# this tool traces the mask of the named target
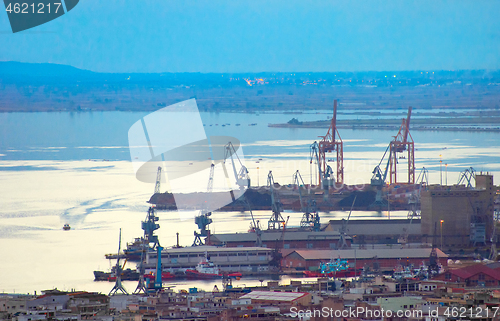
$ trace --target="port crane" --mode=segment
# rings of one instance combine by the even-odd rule
[[[228,173],[225,164],[226,164],[226,160],[230,158],[231,160],[234,176],[236,179],[236,183],[240,189],[245,189],[250,187],[250,179],[248,174],[248,170],[243,164],[236,153],[236,150],[231,141],[225,145],[225,152],[224,157],[223,168],[226,178],[228,181],[228,186],[231,186]],[[256,233],[257,238],[255,244],[258,248],[262,246],[262,229],[259,220],[256,221],[253,215],[250,204],[244,193],[242,201],[246,206],[250,212],[252,221],[250,225],[250,231]],[[241,167],[238,173],[236,169],[235,163],[233,155],[235,155]],[[233,192],[231,189],[230,194],[233,202],[237,201],[236,200]]]
[[[387,159],[387,163],[383,171],[381,168],[382,162],[383,162],[391,146],[388,146],[381,159],[379,163],[372,172],[373,175],[371,179],[371,186],[376,189],[376,194],[374,203],[371,204],[370,207],[379,207],[387,205],[387,201],[382,194],[382,190],[386,183],[387,174],[388,172],[390,159]]]
[[[236,150],[231,141],[225,145],[224,163],[225,165],[226,160],[230,158],[231,160],[234,176],[236,179],[236,184],[242,189],[250,187],[250,181],[248,169],[243,165],[236,152]],[[240,164],[240,168],[239,173],[236,169],[235,162],[233,155],[235,155],[237,160]]]
[[[160,192],[161,176],[162,168],[159,166],[157,170],[157,175],[155,185],[154,194],[159,194]]]
[[[330,165],[326,164],[326,169],[323,171],[320,159],[319,145],[316,141],[310,145],[310,164],[312,164],[315,160],[318,167],[318,175],[320,179],[318,181],[318,186],[322,186],[324,189],[328,189],[329,187],[334,185],[335,179],[333,175],[333,170]],[[312,184],[312,176],[311,178],[311,186]]]
[[[272,254],[272,259],[270,263],[270,265],[274,266],[278,271],[282,271],[282,269],[281,262],[283,257],[281,252],[280,251],[280,245],[281,243],[281,248],[284,248],[284,236],[287,224],[290,217],[288,216],[287,215],[287,220],[282,222],[283,229],[279,239],[276,239],[274,250]]]
[[[213,214],[209,210],[209,206],[205,203],[199,215],[195,217],[195,223],[198,227],[200,231],[199,233],[195,231],[194,233],[195,237],[193,244],[193,246],[204,245],[204,243],[200,237],[207,237],[209,233],[208,226],[214,221],[209,217]],[[209,178],[207,188],[207,195],[209,199],[213,189],[213,184],[214,170],[215,166],[212,162],[210,170]]]
[[[117,260],[115,268],[116,278],[115,284],[111,291],[109,292],[108,296],[114,295],[120,292],[123,294],[128,295],[128,293],[121,282],[122,268],[120,264],[120,260],[121,242],[121,229],[120,227],[119,238],[119,244],[118,251]]]
[[[410,209],[407,216],[409,220],[414,217],[420,217],[421,215],[420,201],[421,197],[421,193],[422,189],[427,190],[429,182],[428,177],[429,176],[428,171],[424,166],[418,175],[417,180],[418,189],[412,192],[409,198],[408,203],[410,205]]]
[[[403,232],[399,239],[398,238],[398,243],[401,243],[403,247],[406,246],[409,240],[409,234],[411,226],[413,219],[421,216],[420,199],[422,189],[428,189],[428,171],[424,166],[419,174],[417,178],[418,189],[412,192],[408,200],[408,204],[410,205],[410,209],[408,213],[407,217],[409,221],[408,227],[403,228]]]
[[[472,181],[476,179],[476,171],[471,167],[467,169],[466,169],[460,173],[457,185],[459,185],[464,184],[466,188],[472,189],[475,187],[472,185]]]
[[[337,176],[336,180],[338,184],[343,184],[344,180],[343,153],[343,142],[341,138],[336,125],[337,113],[337,100],[334,100],[334,105],[333,114],[330,126],[325,136],[319,136],[320,140],[318,144],[318,165],[321,169],[321,171],[318,175],[319,179],[319,186],[325,186],[325,184],[322,185],[322,181],[324,177],[320,173],[326,173],[328,164],[327,165],[326,153],[328,153],[336,151],[336,155],[337,171],[336,169]],[[333,183],[332,179],[329,183]],[[327,184],[327,187],[332,186]]]
[[[343,219],[342,220],[342,225],[340,231],[340,238],[338,242],[338,248],[340,249],[344,249],[348,247],[346,240],[347,238],[347,228],[349,221],[357,196],[357,194],[355,194],[352,205],[351,206],[350,211],[348,215],[347,220]]]
[[[278,195],[275,189],[275,184],[273,176],[271,171],[269,171],[267,182],[267,185],[270,189],[271,199],[272,215],[268,222],[268,230],[273,230],[278,229],[285,228],[285,221],[281,215],[282,209],[282,204],[279,199]]]
[[[257,247],[262,247],[262,229],[259,220],[255,220],[253,213],[251,209],[250,204],[246,197],[244,195],[244,201],[247,205],[247,207],[251,215],[252,222],[250,226],[250,232],[254,232],[255,233],[257,237],[255,245]]]
[[[144,232],[144,235],[141,240],[142,241],[141,248],[141,257],[140,262],[138,266],[139,273],[140,273],[138,285],[134,291],[134,294],[142,293],[146,293],[147,290],[144,278],[145,269],[144,268],[144,264],[145,256],[150,249],[156,249],[161,248],[159,243],[158,236],[154,234],[154,231],[160,228],[160,225],[158,224],[159,218],[156,214],[156,208],[152,205],[148,210],[145,220],[141,222],[141,227]],[[157,175],[155,185],[154,194],[160,193],[161,175],[162,168],[159,166],[157,170]]]
[[[301,187],[305,187],[305,184],[298,169],[293,176],[293,182],[297,187],[299,191],[299,198],[301,207],[301,211],[305,213],[304,214],[301,220],[300,225],[301,229],[312,229],[315,231],[319,231],[320,227],[320,218],[318,212],[317,214],[317,209],[316,200],[312,199],[309,199],[306,205],[303,199],[302,194]]]
[[[407,158],[408,162],[408,179],[407,184],[415,184],[415,171],[414,148],[414,142],[409,130],[410,125],[411,113],[412,109],[411,105],[408,109],[408,113],[406,118],[402,119],[402,123],[399,130],[397,135],[393,137],[393,140],[389,143],[390,152],[389,156],[390,180],[390,184],[394,184],[398,183],[397,178],[397,169],[398,159],[401,158],[402,159]],[[407,156],[402,155],[401,157],[398,157],[400,153],[407,151]]]

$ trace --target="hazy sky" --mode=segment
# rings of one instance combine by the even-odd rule
[[[460,1],[420,0],[416,1],[396,0],[329,1],[293,0],[82,0],[71,12],[44,25],[12,35],[6,12],[0,14],[0,61],[45,62],[65,64],[89,70],[107,72],[248,72],[271,71],[328,71],[496,69],[500,69],[500,0]]]

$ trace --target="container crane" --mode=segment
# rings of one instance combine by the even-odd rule
[[[428,185],[428,171],[424,166],[417,178],[418,189],[412,192],[409,198],[408,203],[410,205],[410,209],[408,213],[407,218],[410,220],[407,228],[403,228],[403,233],[398,240],[398,243],[401,243],[405,247],[409,240],[409,233],[413,219],[421,216],[420,201],[420,197],[422,188],[427,189]]]
[[[305,184],[298,169],[293,176],[293,182],[297,187],[299,191],[299,198],[301,207],[301,211],[305,213],[304,214],[301,220],[300,227],[304,229],[312,229],[315,231],[319,231],[320,227],[320,218],[317,212],[316,200],[312,199],[308,200],[306,205],[302,197],[301,186],[305,188]]]
[[[344,249],[348,247],[347,244],[346,240],[347,236],[347,228],[352,211],[356,201],[357,195],[355,195],[354,198],[347,220],[343,219],[342,220],[342,226],[339,232],[340,232],[340,238],[338,244],[338,248],[340,249]]]
[[[207,237],[209,233],[208,226],[214,221],[209,217],[213,214],[208,210],[209,206],[206,203],[201,210],[199,215],[195,217],[195,223],[198,227],[200,231],[199,233],[195,231],[194,233],[195,237],[193,244],[193,246],[204,245],[204,243],[200,237]],[[207,195],[209,199],[213,189],[213,184],[214,170],[215,166],[212,162],[211,166],[207,188]]]
[[[460,173],[457,185],[465,184],[465,187],[469,189],[473,189],[475,187],[472,185],[472,181],[476,179],[476,171],[471,167],[467,169],[466,169]]]
[[[284,224],[285,222],[281,214],[282,208],[282,204],[279,200],[277,192],[275,190],[275,184],[273,176],[271,170],[268,175],[267,186],[270,187],[272,215],[268,222],[268,230],[273,230],[278,229],[285,228]]]
[[[270,265],[275,267],[278,271],[282,271],[282,269],[281,262],[283,257],[281,252],[280,249],[280,245],[281,243],[281,248],[284,248],[284,236],[287,224],[290,217],[288,216],[287,215],[287,220],[282,222],[283,229],[281,235],[279,239],[276,239],[274,250],[272,253],[272,261],[271,259]]]
[[[343,184],[344,180],[343,153],[343,142],[336,126],[337,110],[337,100],[334,100],[334,108],[330,126],[325,136],[319,136],[321,139],[318,144],[318,148],[319,160],[318,164],[321,169],[321,172],[324,173],[327,171],[326,153],[329,153],[335,151],[337,152],[336,158],[337,166],[337,180],[336,180],[338,184]],[[323,177],[319,172],[319,185],[321,185]],[[334,183],[331,180],[330,183]]]
[[[383,206],[387,205],[387,201],[385,199],[382,194],[382,190],[386,183],[386,179],[389,167],[390,157],[387,160],[387,164],[382,172],[381,166],[390,148],[389,145],[384,153],[382,158],[379,163],[372,172],[373,175],[371,179],[371,186],[376,188],[376,194],[374,203],[371,204],[370,207]]]
[[[407,184],[415,184],[415,171],[414,148],[414,142],[409,130],[412,107],[410,106],[408,110],[407,118],[403,119],[398,133],[390,143],[389,145],[390,149],[389,159],[390,165],[390,184],[394,184],[398,183],[397,178],[397,166],[399,157],[404,160],[405,156],[398,157],[399,153],[407,151],[408,167],[408,179]]]
[[[250,204],[248,200],[245,196],[243,196],[244,200],[251,215],[252,222],[251,223],[249,232],[253,232],[255,233],[257,237],[255,245],[257,247],[262,247],[262,229],[259,220],[255,220]]]
[[[115,268],[116,278],[115,284],[114,286],[108,295],[109,296],[117,294],[118,292],[122,292],[122,294],[128,295],[128,293],[125,289],[121,281],[122,269],[121,265],[120,264],[120,260],[121,240],[121,229],[120,227],[119,238],[119,244],[118,251],[117,260]]]
[[[320,179],[318,181],[318,186],[322,186],[323,189],[328,189],[329,187],[334,185],[335,180],[333,176],[333,171],[331,167],[327,164],[325,170],[323,170],[321,165],[319,148],[319,144],[315,141],[314,143],[310,145],[310,164],[312,164],[314,160],[318,166],[318,175]]]
[[[230,158],[231,160],[233,170],[237,185],[242,189],[250,187],[250,179],[248,174],[248,170],[243,164],[237,155],[236,150],[231,141],[225,145],[224,163],[225,165],[226,160]],[[239,172],[237,172],[233,155],[235,155],[241,167],[240,168]]]
[[[161,176],[161,172],[162,170],[160,166],[159,166],[157,170],[157,174],[156,181],[155,185],[154,194],[159,194],[160,192]]]
[[[250,187],[250,179],[248,173],[248,169],[244,166],[236,153],[236,149],[234,147],[231,141],[225,145],[225,152],[224,157],[223,168],[226,178],[228,181],[228,186],[231,186],[228,173],[225,164],[227,159],[231,158],[234,175],[236,179],[236,184],[242,189]],[[258,248],[262,246],[262,229],[259,221],[254,219],[253,213],[249,202],[247,198],[243,194],[242,200],[247,207],[251,215],[252,221],[250,225],[250,231],[256,233],[257,238],[255,244]],[[232,155],[236,155],[241,167],[239,173],[236,169],[235,163],[234,159]],[[233,191],[230,191],[231,197],[233,202],[236,201]]]
[[[412,192],[409,198],[408,203],[410,205],[410,209],[408,213],[408,219],[415,217],[420,217],[421,212],[420,205],[421,193],[422,189],[427,190],[428,186],[428,171],[424,166],[418,175],[417,180],[418,189]]]

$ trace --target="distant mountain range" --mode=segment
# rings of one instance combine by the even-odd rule
[[[479,70],[462,71],[346,72],[300,73],[286,72],[238,73],[99,73],[64,65],[41,63],[0,62],[0,112],[23,111],[152,111],[188,99],[195,98],[201,111],[257,112],[292,111],[309,110],[313,111],[331,109],[334,99],[338,100],[343,110],[361,110],[404,109],[411,105],[417,109],[449,108],[456,109],[500,109],[500,72]]]
[[[0,63],[0,81],[10,83],[22,83],[31,82],[35,84],[40,82],[49,83],[55,82],[60,83],[88,82],[95,83],[125,83],[144,84],[153,83],[164,86],[174,86],[179,85],[211,87],[242,85],[242,86],[277,85],[312,85],[347,86],[375,86],[379,87],[394,86],[406,86],[437,85],[466,82],[487,84],[492,83],[500,83],[500,71],[470,70],[446,71],[378,71],[356,72],[303,72],[299,73],[291,72],[232,73],[114,73],[102,73],[79,69],[71,66],[47,63],[26,63],[9,61]]]

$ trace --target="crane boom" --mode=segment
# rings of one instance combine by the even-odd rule
[[[236,150],[234,146],[231,141],[225,145],[224,164],[229,157],[231,160],[232,166],[237,185],[241,188],[250,187],[250,180],[248,174],[248,169],[244,166],[242,162],[237,155]],[[238,173],[236,169],[235,163],[233,155],[235,155],[241,167]]]
[[[408,114],[407,114],[405,130],[404,135],[403,143],[407,144],[407,138],[408,138],[410,122],[412,107],[410,106],[408,110]]]
[[[207,193],[208,199],[202,208],[199,215],[195,217],[195,223],[198,227],[200,229],[200,233],[194,232],[195,238],[194,243],[193,241],[193,246],[202,245],[204,244],[200,237],[207,237],[210,231],[206,228],[214,221],[210,217],[211,215],[209,201],[210,203],[211,194],[213,189],[213,185],[214,171],[215,165],[213,162],[211,165],[208,183],[207,186]]]
[[[159,166],[157,170],[157,174],[156,181],[155,185],[154,194],[156,194],[160,193],[161,175],[162,168]]]
[[[294,185],[295,183],[297,187],[299,192],[299,197],[301,209],[301,211],[306,211],[302,197],[301,188],[300,189],[301,184],[300,184],[302,181],[302,185],[305,186],[305,184],[299,172],[299,170],[297,170],[293,175],[293,179]]]
[[[319,147],[318,143],[315,141],[314,143],[310,145],[310,164],[314,163],[313,162],[313,159],[316,160],[318,167],[318,185],[321,185],[321,180],[323,175],[322,173],[321,164],[318,153]]]
[[[275,184],[273,176],[271,170],[268,175],[267,185],[270,189],[271,199],[272,204],[271,205],[273,214],[268,222],[268,229],[280,229],[285,221],[284,220],[281,214],[282,209],[282,205],[275,190]]]

